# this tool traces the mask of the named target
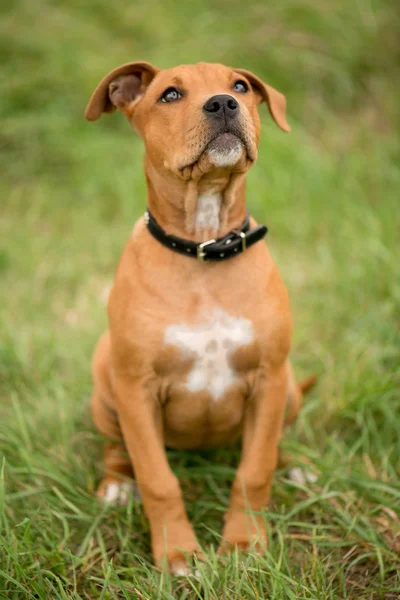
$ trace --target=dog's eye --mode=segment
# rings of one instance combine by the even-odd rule
[[[236,92],[239,93],[246,93],[249,89],[249,88],[246,82],[242,80],[240,80],[235,82],[232,89]]]
[[[171,88],[166,89],[160,98],[160,101],[166,103],[170,103],[178,100],[182,98],[183,94],[180,91],[173,87],[169,87]]]

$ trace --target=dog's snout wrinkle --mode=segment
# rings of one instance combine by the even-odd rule
[[[207,100],[203,106],[203,110],[207,116],[219,118],[223,118],[228,119],[236,116],[239,111],[239,105],[235,98],[228,94],[219,94],[213,96]]]

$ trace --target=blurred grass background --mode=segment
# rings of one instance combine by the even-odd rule
[[[397,599],[400,595],[399,567],[400,537],[399,257],[400,113],[399,103],[400,11],[397,0],[283,0],[279,3],[230,0],[157,1],[93,0],[16,0],[0,5],[0,173],[0,451],[5,457],[0,484],[0,598],[317,598]],[[151,566],[147,523],[139,506],[104,510],[92,496],[100,473],[100,443],[84,414],[90,390],[90,358],[96,339],[106,324],[105,302],[124,242],[145,204],[141,143],[120,115],[106,116],[94,124],[85,123],[82,115],[93,88],[109,70],[127,61],[143,59],[165,68],[184,62],[211,61],[251,69],[287,96],[292,135],[281,134],[262,105],[263,132],[259,160],[248,177],[248,203],[255,217],[270,227],[268,241],[290,293],[295,321],[293,360],[300,376],[317,371],[320,384],[308,399],[298,424],[288,433],[282,445],[319,474],[318,484],[304,487],[289,482],[281,470],[276,476],[271,507],[265,515],[272,531],[268,554],[217,560],[211,552],[202,572],[202,584],[159,575]],[[183,482],[189,513],[203,544],[217,543],[238,449],[199,454],[171,452],[171,462]]]

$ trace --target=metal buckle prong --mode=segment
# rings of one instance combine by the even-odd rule
[[[204,251],[203,251],[206,246],[216,242],[215,238],[210,240],[208,240],[198,245],[197,250],[197,258],[200,262],[204,262],[204,259],[206,255]]]
[[[241,237],[242,243],[242,252],[244,252],[245,251],[247,246],[246,239],[246,235],[243,231],[235,229],[231,231],[236,234],[236,235]]]

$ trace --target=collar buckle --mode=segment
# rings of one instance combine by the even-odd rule
[[[235,229],[231,232],[240,237],[242,241],[242,252],[244,252],[246,250],[247,246],[246,234],[242,231],[237,229]]]
[[[216,240],[214,239],[213,239],[205,241],[197,246],[197,258],[200,262],[204,262],[205,261],[206,253],[204,252],[204,248],[209,245],[216,242]]]

